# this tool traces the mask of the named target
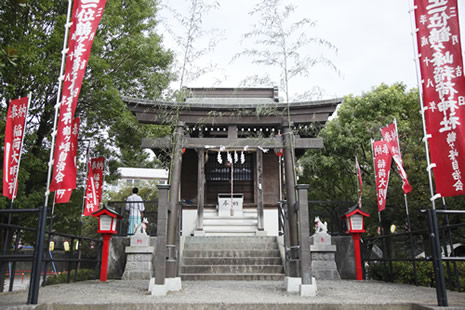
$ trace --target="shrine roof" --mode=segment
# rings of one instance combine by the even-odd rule
[[[332,107],[336,108],[338,104],[342,103],[343,98],[339,98],[311,101],[284,103],[277,102],[262,98],[216,98],[190,99],[185,102],[158,101],[122,96],[122,100],[128,105],[130,109],[139,106],[143,106],[149,108],[175,108],[184,107],[184,108],[204,110],[223,110],[246,109],[254,109],[267,106],[279,109],[283,109],[287,108],[292,109],[326,107]]]
[[[156,101],[145,99],[126,97],[121,98],[140,122],[155,124],[167,123],[173,118],[173,114],[177,114],[176,119],[183,121],[187,124],[254,124],[258,122],[265,125],[274,124],[289,120],[293,122],[301,124],[315,122],[326,122],[344,98],[286,103],[279,102],[277,88],[244,88],[240,89],[228,88],[184,88],[186,99],[182,102]]]

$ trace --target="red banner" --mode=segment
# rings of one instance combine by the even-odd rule
[[[398,137],[398,133],[396,124],[395,122],[381,129],[381,133],[386,143],[390,153],[395,162],[400,176],[401,176],[403,183],[402,187],[405,194],[408,194],[412,189],[412,188],[408,181],[407,175],[404,169],[403,164],[402,157],[400,151],[400,146]]]
[[[22,148],[23,137],[26,125],[27,110],[28,104],[28,97],[24,97],[22,98],[11,101],[8,110],[5,132],[4,155],[3,178],[3,195],[11,199],[15,198],[17,193],[17,177],[19,170],[20,156]]]
[[[99,23],[102,16],[106,0],[75,0],[73,7],[72,20],[72,25],[70,29],[68,49],[65,70],[62,95],[54,155],[54,161],[53,176],[50,187],[50,191],[54,191],[58,189],[64,189],[75,188],[76,178],[72,173],[71,166],[67,160],[70,151],[71,129],[73,119],[82,83],[95,34]]]
[[[460,39],[457,0],[426,1],[415,0],[415,15],[419,60],[422,78],[423,102],[427,133],[429,137],[429,145],[435,180],[437,193],[444,197],[465,194],[463,174],[465,171],[465,129],[463,125],[465,121],[465,80]]]
[[[377,203],[379,213],[385,209],[390,172],[392,158],[387,145],[386,141],[381,140],[373,142],[373,147],[374,165],[376,181]]]
[[[74,180],[74,187],[67,189],[60,189],[55,191],[55,203],[68,203],[73,189],[76,188],[77,168],[77,159],[78,139],[79,127],[80,119],[75,117],[72,124],[71,135],[72,136],[71,141],[71,155],[73,156],[68,156],[66,160],[67,167],[71,167],[69,172],[70,176],[70,179]]]
[[[70,199],[72,193],[72,189],[60,189],[56,191],[55,192],[55,202],[56,204],[63,203],[68,203]]]
[[[84,216],[89,216],[94,212],[98,210],[101,200],[102,195],[103,179],[104,165],[105,157],[100,157],[98,158],[94,158],[90,160],[88,170],[88,174],[86,194],[86,206],[84,210]]]

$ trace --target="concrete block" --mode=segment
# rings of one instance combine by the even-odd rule
[[[154,296],[166,296],[168,291],[166,284],[164,285],[154,285],[152,286],[151,295]]]
[[[205,231],[201,230],[195,230],[194,232],[194,236],[205,236]]]
[[[334,245],[311,245],[310,248],[311,252],[336,252],[337,250],[336,246]]]
[[[331,245],[331,237],[329,234],[325,233],[315,233],[315,234],[311,236],[311,240],[310,241],[312,245],[318,245],[316,246],[323,245]]]
[[[300,296],[307,296],[312,297],[316,296],[317,292],[317,288],[316,279],[312,277],[312,284],[300,284],[299,287]]]
[[[141,254],[145,253],[147,254],[151,254],[154,252],[154,248],[150,246],[130,246],[125,248],[125,253],[130,254]]]
[[[155,278],[153,277],[151,277],[149,281],[148,291],[151,292],[153,287],[155,284]]]
[[[130,245],[131,247],[136,246],[143,246],[141,247],[149,246],[150,244],[150,236],[146,235],[148,234],[137,232],[139,233],[137,233],[130,237]]]
[[[268,236],[268,235],[267,231],[256,231],[256,236]]]
[[[166,278],[165,280],[165,284],[168,291],[180,291],[182,288],[181,278],[179,277],[175,277],[177,278]]]
[[[288,293],[289,292],[298,292],[300,291],[300,287],[302,280],[300,277],[285,277],[284,280],[284,285]]]

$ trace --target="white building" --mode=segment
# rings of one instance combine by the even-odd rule
[[[167,169],[157,168],[139,168],[121,167],[117,169],[120,177],[116,183],[108,185],[108,190],[113,192],[117,192],[121,189],[125,187],[141,187],[148,184],[150,182],[154,181],[160,184],[167,184],[168,182],[169,171]]]

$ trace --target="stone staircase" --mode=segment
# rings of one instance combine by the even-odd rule
[[[229,236],[207,236],[205,237],[186,237],[183,250],[180,269],[180,275],[183,280],[284,280],[284,271],[276,237],[241,236],[237,237]]]
[[[255,236],[257,231],[257,223],[258,221],[256,209],[244,209],[242,215],[230,216],[219,216],[217,210],[205,210],[204,211],[204,217],[203,228],[206,237],[207,236]]]

